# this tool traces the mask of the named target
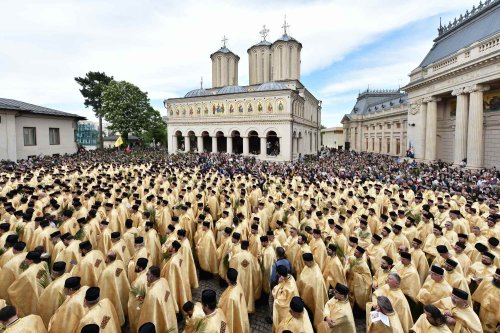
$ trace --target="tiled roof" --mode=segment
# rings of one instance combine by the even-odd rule
[[[60,111],[40,106],[19,101],[11,99],[0,98],[0,109],[4,109],[13,110],[21,112],[26,112],[36,114],[55,116],[76,118],[83,120],[87,118],[78,115]]]
[[[471,12],[467,11],[466,13],[448,24],[439,28],[439,37],[434,40],[434,45],[423,60],[419,67],[425,67],[455,53],[461,49],[468,47],[474,43],[483,40],[500,32],[500,0],[492,0],[473,8]]]

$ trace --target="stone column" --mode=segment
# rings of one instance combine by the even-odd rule
[[[415,153],[416,158],[423,159],[425,158],[426,142],[426,131],[427,109],[427,104],[426,100],[428,99],[424,99],[422,100],[421,109],[420,122],[415,125],[420,127],[420,129],[417,129],[419,135],[418,135],[420,140],[413,144],[421,144],[421,147],[415,147]]]
[[[403,130],[401,130],[400,147],[400,152],[399,156],[406,156],[406,148],[404,134]],[[403,128],[403,124],[402,123],[401,128]]]
[[[172,148],[170,152],[171,153],[176,153],[178,148],[178,142],[177,135],[173,135],[172,140]]]
[[[230,136],[228,137],[227,138],[227,147],[226,151],[228,154],[232,154],[233,152],[232,141],[232,137]]]
[[[483,92],[489,90],[489,86],[474,85],[466,89],[470,93],[469,110],[467,141],[467,166],[471,168],[481,168],[484,163],[484,141],[483,134],[484,130],[483,125]]]
[[[203,138],[202,136],[198,136],[197,139],[197,147],[198,153],[202,153],[203,151]]]
[[[243,154],[244,156],[248,156],[249,154],[249,138],[247,137],[243,137]]]
[[[357,148],[359,152],[363,151],[362,146],[362,125],[360,122],[357,128],[358,129],[357,142]]]
[[[266,137],[260,137],[260,156],[262,157],[266,157],[267,155],[267,150],[266,143],[267,141]]]
[[[350,140],[351,150],[356,151],[355,140],[355,127],[353,126],[351,127],[350,128]]]
[[[468,102],[468,95],[462,87],[453,91],[452,95],[457,97],[456,110],[455,128],[454,149],[454,164],[459,165],[463,159],[467,157],[467,140],[468,124],[467,126],[469,109]]]
[[[394,129],[395,123],[391,122],[389,122],[390,125],[389,148],[388,154],[390,155],[394,155],[396,152],[395,146]]]
[[[426,140],[425,151],[425,160],[432,161],[436,160],[437,156],[436,144],[437,138],[436,136],[437,132],[437,103],[441,99],[430,97],[427,101],[426,131],[425,142]]]
[[[188,136],[184,136],[184,140],[185,150],[183,151],[188,152],[190,151],[190,137]]]
[[[217,153],[218,150],[217,145],[217,137],[215,136],[213,137],[212,138],[212,153]]]

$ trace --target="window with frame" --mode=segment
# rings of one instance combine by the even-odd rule
[[[24,145],[27,146],[36,146],[36,127],[23,127],[23,131]]]
[[[49,128],[49,144],[52,145],[59,145],[60,143],[60,132],[59,128]]]

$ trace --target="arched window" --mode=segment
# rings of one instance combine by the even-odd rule
[[[266,136],[266,151],[267,155],[272,156],[278,156],[280,153],[280,140],[275,131],[269,131]]]

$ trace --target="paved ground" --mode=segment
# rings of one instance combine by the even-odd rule
[[[272,317],[272,295],[269,301],[269,305],[257,307],[256,313],[249,316],[251,328],[251,333],[272,333],[272,325],[267,323],[265,319],[268,316]],[[201,301],[201,294],[204,289],[212,289],[216,291],[218,299],[220,297],[224,289],[220,287],[217,279],[203,280],[199,279],[199,285],[200,287],[192,291],[193,298],[193,302],[197,302]],[[355,314],[356,328],[358,333],[362,333],[366,332],[365,317],[364,313]],[[184,326],[184,321],[179,323],[179,332],[183,332]],[[125,327],[122,332],[130,333],[129,327]]]
[[[269,306],[261,306],[256,308],[256,313],[249,316],[251,328],[251,333],[272,333],[272,325],[267,323],[265,319],[267,316],[271,316],[272,312],[272,297],[270,297]],[[215,290],[217,294],[218,299],[224,290],[220,287],[218,280],[214,279],[210,280],[200,280],[199,283],[200,287],[193,291],[193,301],[201,301],[201,292],[205,289],[209,288]],[[359,318],[355,318],[356,324],[357,332],[366,332],[365,318],[365,314],[363,313],[359,315]],[[180,323],[180,333],[184,326]]]

